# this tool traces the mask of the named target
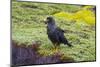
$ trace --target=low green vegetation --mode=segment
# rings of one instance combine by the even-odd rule
[[[41,3],[23,2],[19,2],[13,1],[12,4],[12,39],[17,41],[20,45],[20,43],[26,43],[27,41],[27,45],[33,44],[32,43],[32,41],[40,41],[41,43],[41,44],[40,48],[39,53],[44,56],[48,56],[54,54],[55,52],[53,50],[53,46],[49,39],[48,38],[46,30],[46,26],[43,21],[48,16],[53,16],[56,20],[57,21],[56,24],[63,29],[68,31],[65,34],[66,37],[73,46],[71,48],[66,45],[62,44],[61,45],[59,49],[62,54],[64,54],[64,56],[62,57],[66,58],[68,56],[74,58],[74,59],[76,62],[83,61],[93,61],[97,60],[94,58],[96,57],[95,52],[96,49],[94,48],[96,47],[95,44],[95,13],[91,10],[85,9],[85,11],[91,11],[91,12],[93,15],[89,15],[89,18],[92,16],[92,19],[87,19],[89,20],[85,21],[83,19],[80,21],[76,21],[72,19],[70,19],[68,20],[67,16],[64,18],[60,18],[63,16],[60,16],[56,15],[62,12],[65,13],[69,13],[68,15],[77,13],[80,11],[79,15],[80,14],[81,14],[85,16],[85,18],[88,17],[88,15],[84,15],[84,10],[82,14],[83,6],[77,5],[58,4]],[[90,24],[88,23],[86,22],[90,22]],[[82,18],[77,18],[80,19]],[[91,21],[92,20],[94,21]],[[84,23],[85,22],[87,23]]]

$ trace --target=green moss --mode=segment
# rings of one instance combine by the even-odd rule
[[[43,21],[47,16],[51,16],[55,14],[55,13],[62,12],[69,12],[71,13],[76,12],[82,9],[81,6],[77,5],[75,7],[75,5],[55,4],[37,3],[27,2],[19,2],[13,1],[12,4],[12,39],[17,41],[19,43],[26,43],[27,41],[27,45],[31,44],[33,40],[34,41],[41,41],[41,43],[40,50],[38,51],[41,55],[46,56],[52,55],[56,53],[55,52],[52,44],[48,38],[46,30],[46,26]],[[61,59],[65,60],[69,58],[69,59],[73,58],[76,62],[81,61],[94,61],[95,59],[95,26],[93,27],[86,25],[88,24],[82,23],[75,23],[74,21],[70,21],[63,18],[60,18],[54,17],[56,20],[57,21],[56,24],[61,27],[61,28],[65,30],[69,30],[70,31],[66,31],[65,35],[66,37],[73,46],[74,47],[69,48],[67,45],[61,44],[59,49],[60,51],[60,53],[64,54]]]

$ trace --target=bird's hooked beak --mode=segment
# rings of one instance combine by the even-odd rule
[[[49,20],[48,19],[44,19],[44,23],[47,24]]]

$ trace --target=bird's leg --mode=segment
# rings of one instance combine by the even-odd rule
[[[56,49],[56,43],[53,43],[54,47],[53,45],[53,50],[55,53]]]
[[[59,52],[59,44],[57,42],[55,45],[55,52]]]
[[[54,51],[56,51],[56,42],[54,45]]]
[[[57,44],[57,48],[56,48],[59,53],[60,50],[60,44]]]

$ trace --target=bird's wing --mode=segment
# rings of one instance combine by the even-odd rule
[[[58,30],[65,33],[65,30],[61,29],[62,28],[57,27]]]

